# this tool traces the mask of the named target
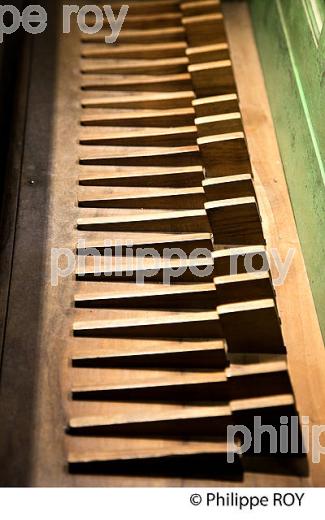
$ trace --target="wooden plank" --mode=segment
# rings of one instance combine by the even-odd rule
[[[163,109],[186,108],[191,107],[191,102],[195,96],[192,91],[180,91],[182,92],[151,93],[150,96],[141,94],[138,95],[114,97],[109,96],[103,97],[90,97],[82,99],[81,104],[82,108],[93,108],[130,109],[137,109],[141,108],[146,110],[153,109]]]
[[[180,0],[155,0],[155,2],[145,2],[137,0],[133,0],[129,7],[130,13],[140,15],[158,14],[159,15],[162,13],[179,13],[179,8]],[[110,3],[113,9],[114,13],[120,10],[120,8],[124,5],[123,1],[119,0],[111,0]],[[95,5],[103,6],[104,2],[100,2]]]
[[[197,137],[197,126],[185,126],[181,127],[164,128],[130,131],[114,131],[110,128],[100,128],[95,130],[87,127],[82,132],[80,138],[80,144],[85,145],[121,146],[149,146],[166,147],[195,145]]]
[[[96,165],[103,166],[107,165],[120,166],[170,166],[174,167],[187,166],[196,166],[199,162],[199,150],[197,146],[188,146],[168,148],[152,149],[143,149],[143,151],[137,147],[135,151],[130,151],[128,155],[124,151],[119,154],[114,155],[110,155],[106,147],[93,147],[89,146],[84,148],[84,156],[81,156],[79,160],[80,165]]]
[[[221,249],[213,252],[212,255],[216,271],[219,276],[226,276],[232,274],[238,274],[256,271],[269,271],[269,260],[267,255],[265,246],[261,245],[254,245],[252,246],[242,246],[233,248]]]
[[[127,473],[131,481],[142,476],[148,482],[154,483],[157,479],[164,480],[169,479],[175,482],[176,481],[185,479],[191,470],[192,479],[197,479],[201,482],[204,479],[214,482],[218,480],[230,482],[240,482],[242,478],[242,469],[238,454],[234,452],[234,463],[230,465],[227,462],[226,452],[218,452],[206,450],[203,448],[197,450],[197,453],[183,454],[184,448],[177,454],[169,454],[160,456],[150,455],[144,458],[124,457],[120,459],[112,459],[107,455],[99,456],[98,451],[90,455],[83,453],[78,457],[72,458],[69,466],[69,470],[71,474],[77,473],[83,475],[83,478],[93,478],[100,475],[103,480],[105,475],[110,479],[119,479],[119,475],[124,480]]]
[[[158,460],[160,457],[181,456],[186,456],[207,453],[211,456],[217,453],[227,453],[227,444],[224,442],[201,442],[190,441],[186,442],[182,441],[170,440],[163,442],[153,439],[148,441],[148,446],[147,450],[142,448],[138,439],[128,439],[127,443],[124,442],[125,446],[122,451],[117,441],[119,439],[100,437],[97,439],[89,437],[80,438],[72,437],[69,440],[69,463],[86,463],[104,461],[127,460],[141,459],[141,461],[151,457]]]
[[[226,370],[229,387],[229,391],[231,398],[231,406],[240,406],[232,403],[239,399],[241,408],[244,408],[244,399],[249,399],[264,397],[268,399],[272,396],[286,395],[289,396],[293,393],[288,373],[287,363],[284,361],[272,361],[274,362],[258,363],[254,364],[232,365]]]
[[[170,168],[162,167],[157,169],[145,167],[137,168],[120,168],[100,167],[100,170],[96,169],[83,168],[79,176],[79,184],[85,186],[109,186],[130,187],[134,186],[141,187],[151,187],[174,188],[172,187],[184,188],[197,187],[201,185],[204,178],[202,166],[187,166],[189,167]]]
[[[179,74],[151,75],[110,75],[83,75],[81,81],[81,88],[85,91],[124,91],[122,90],[130,91],[130,90],[142,92],[165,92],[182,90],[187,91],[192,89],[191,75],[187,73],[181,73]]]
[[[292,394],[284,394],[276,396],[259,397],[241,400],[241,399],[231,401],[231,409],[234,414],[243,414],[250,410],[258,410],[262,411],[264,409],[272,412],[272,409],[280,408],[288,408],[288,406],[291,410],[295,402]]]
[[[144,380],[137,379],[135,373],[136,369],[132,369],[131,377],[128,382],[120,382],[115,384],[110,381],[110,369],[95,368],[75,368],[74,371],[76,383],[72,384],[72,396],[74,400],[87,401],[96,401],[101,400],[117,402],[152,402],[184,403],[190,403],[194,405],[202,402],[219,403],[228,400],[229,392],[225,371],[195,372],[160,371],[156,370],[145,371]],[[83,374],[83,379],[76,377],[81,370]],[[86,382],[87,371],[89,374]]]
[[[154,338],[142,338],[131,341],[128,339],[119,339],[101,338],[100,342],[97,338],[76,338],[72,337],[68,347],[68,354],[70,361],[75,360],[78,365],[78,360],[97,359],[99,363],[102,357],[111,360],[114,366],[114,358],[118,364],[120,356],[122,358],[121,362],[124,362],[124,358],[135,356],[135,361],[139,355],[144,360],[146,356],[167,356],[173,353],[178,354],[189,352],[204,351],[208,353],[211,349],[213,356],[215,351],[219,352],[216,357],[220,356],[221,368],[225,368],[229,364],[226,359],[225,354],[225,341],[222,339],[194,339],[189,338],[165,340]],[[270,355],[250,355],[248,361],[240,355],[233,355],[235,365],[240,365],[246,362],[254,363],[261,358],[263,362],[269,361]],[[286,356],[277,356],[271,355],[271,360],[282,361],[286,360]],[[125,366],[120,368],[129,368]],[[138,368],[142,368],[139,364]]]
[[[221,10],[221,4],[220,0],[202,0],[204,1],[196,2],[198,1],[181,2],[180,7],[182,12],[184,16],[188,17],[197,15],[210,14]]]
[[[293,468],[288,465],[288,461],[294,457],[300,457],[300,464],[294,470],[296,474],[306,475],[306,463],[305,456],[302,452],[301,431],[299,439],[299,427],[292,426],[292,421],[297,420],[297,412],[292,394],[267,397],[250,398],[241,400],[236,400],[231,403],[231,407],[234,415],[234,420],[244,424],[253,434],[254,428],[254,417],[258,416],[262,424],[266,424],[272,426],[278,436],[282,423],[281,418],[284,417],[288,418],[288,453],[283,455],[278,446],[275,453],[271,459],[274,463],[279,456],[285,457],[280,467],[284,465],[289,469],[289,472],[293,472]],[[260,454],[263,454],[269,457],[270,449],[270,443],[268,439],[262,437]],[[245,456],[251,455],[254,459],[258,458],[251,447]],[[256,470],[261,472],[261,468]],[[292,432],[294,436],[292,441]],[[259,467],[258,463],[255,467]]]
[[[131,192],[125,190],[112,193],[111,189],[103,187],[87,187],[80,187],[78,193],[78,203],[79,207],[99,208],[129,208],[172,209],[176,210],[183,209],[201,209],[206,201],[203,188],[190,188],[170,189],[164,188],[154,189],[148,188]]]
[[[129,368],[141,368],[198,369],[202,368],[217,369],[225,368],[227,364],[225,349],[225,343],[221,340],[216,340],[162,341],[156,340],[146,345],[141,339],[141,344],[137,345],[134,340],[130,347],[130,342],[124,347],[120,342],[118,351],[113,349],[111,340],[101,340],[100,344],[96,339],[86,339],[86,345],[79,340],[72,350],[71,355],[73,366],[86,367]]]
[[[222,305],[218,306],[218,312],[224,333],[227,340],[228,349],[230,353],[258,352],[269,353],[285,353],[285,349],[282,336],[278,313],[273,299],[266,299],[246,302]]]
[[[178,338],[182,337],[193,338],[209,338],[214,337],[219,338],[223,337],[217,312],[194,312],[188,313],[166,316],[144,320],[116,320],[75,322],[73,328],[75,336],[104,337],[149,337]]]
[[[125,404],[119,410],[116,403],[122,401],[119,397],[119,392],[128,393],[133,390],[142,392],[160,387],[167,392],[170,385],[177,386],[181,389],[183,385],[201,385],[220,384],[221,391],[227,379],[225,369],[207,370],[191,370],[185,371],[181,369],[167,369],[153,368],[149,370],[145,368],[123,368],[119,369],[102,367],[74,367],[71,376],[71,388],[73,393],[80,394],[80,398],[74,396],[69,410],[75,414],[84,411],[88,414],[92,404],[88,407],[86,401],[107,401],[101,398],[100,392],[108,391],[113,393],[110,399],[112,403],[111,412],[123,413],[128,408]],[[133,413],[141,411],[141,404],[145,404],[143,411],[160,411],[159,407],[150,405],[145,399],[137,399],[127,396],[127,400],[133,401],[129,409]],[[171,397],[171,402],[166,399],[160,400],[166,404],[165,413],[169,410],[173,410],[178,398]],[[212,393],[206,401],[216,404],[216,395]],[[95,392],[92,396],[81,395],[81,394]],[[221,399],[219,403],[227,404],[226,400]],[[191,406],[191,399],[186,402]],[[108,406],[104,402],[102,407]],[[195,399],[197,405],[198,399]],[[79,403],[72,402],[79,401]]]
[[[86,75],[95,74],[115,74],[120,75],[124,74],[129,75],[135,74],[156,75],[179,74],[186,73],[189,62],[188,57],[184,57],[156,59],[130,59],[121,61],[113,59],[103,59],[99,61],[92,59],[83,59],[81,63],[81,72]]]
[[[191,106],[187,108],[166,109],[146,111],[148,110],[141,111],[141,110],[124,113],[103,113],[100,115],[88,111],[86,114],[81,116],[81,125],[88,126],[116,126],[121,127],[126,126],[130,127],[134,126],[147,127],[155,126],[156,127],[189,125],[193,125],[194,121],[194,110]]]
[[[202,117],[219,115],[227,113],[238,112],[239,108],[239,103],[238,98],[236,93],[227,94],[216,96],[211,96],[197,99],[193,99],[192,104],[195,110],[196,117]]]
[[[188,66],[188,71],[191,77],[194,89],[196,93],[197,97],[203,97],[229,94],[235,92],[236,88],[231,61],[229,60],[224,60],[220,61],[215,61],[204,63],[193,64]]]
[[[120,257],[114,258],[109,255],[103,258],[98,252],[95,256],[89,256],[79,260],[76,271],[77,281],[88,281],[92,282],[96,281],[113,282],[136,282],[141,284],[145,281],[164,283],[190,283],[199,282],[204,283],[213,281],[213,278],[216,274],[212,258],[206,257],[191,259],[171,259],[157,256],[157,251],[148,250],[144,258],[142,253],[135,258],[131,257]],[[183,249],[179,249],[184,255]],[[200,253],[206,254],[206,250]]]
[[[186,49],[186,56],[188,57],[190,65],[203,63],[220,61],[229,60],[230,57],[229,52],[229,47],[227,43],[218,43],[220,44],[207,45],[203,45],[199,47],[191,47]]]
[[[138,44],[140,42],[144,44],[159,43],[163,43],[167,41],[174,42],[184,41],[185,37],[185,29],[180,26],[175,27],[169,27],[161,29],[131,30],[122,30],[118,39],[121,44],[130,43]],[[81,34],[81,40],[86,43],[100,43],[105,42],[105,37],[108,35],[106,30],[102,30],[94,34],[87,34],[83,32]]]
[[[131,2],[129,10],[122,27],[121,34],[125,31],[141,31],[159,29],[163,30],[167,28],[172,28],[181,25],[182,15],[180,12],[165,12],[149,13],[134,14],[134,10]],[[93,14],[86,15],[86,23],[93,24],[97,21]],[[105,15],[103,27],[107,28],[110,27],[107,17]]]
[[[227,40],[225,32],[223,15],[220,13],[214,13],[208,14],[187,17],[183,17],[182,21],[190,47],[196,47],[202,45],[206,45],[226,42]]]
[[[215,244],[240,245],[253,245],[257,244],[264,245],[265,241],[261,221],[255,197],[239,197],[237,198],[220,200],[206,203],[205,206],[213,234]]]
[[[155,0],[154,4],[152,1],[144,2],[141,0],[133,0],[129,7],[132,14],[145,15],[151,14],[172,13],[178,13],[179,11],[180,0]],[[122,6],[125,5],[122,0],[111,0],[110,3],[112,7],[114,12],[119,11]],[[101,7],[105,4],[101,2],[97,4]]]
[[[229,176],[208,178],[203,180],[202,185],[206,196],[209,201],[218,200],[229,199],[237,197],[255,197],[255,191],[252,176],[249,174],[242,174],[240,175],[233,175]]]
[[[129,418],[124,417],[100,416],[94,416],[74,417],[70,419],[70,428],[72,432],[84,434],[92,432],[98,435],[103,432],[113,435],[125,435],[135,437],[140,436],[161,437],[166,438],[170,437],[175,438],[197,436],[204,437],[211,437],[211,431],[213,431],[215,436],[220,436],[225,437],[226,429],[227,425],[232,423],[232,417],[229,406],[221,405],[217,406],[183,407],[179,409],[175,409],[174,413],[169,412],[165,416],[160,412],[156,418],[153,413],[146,415],[142,413]]]
[[[224,134],[217,136],[202,137],[198,139],[198,144],[202,155],[207,177],[215,177],[227,175],[233,175],[247,173],[251,172],[251,165],[244,134],[241,132],[236,133]]]
[[[152,248],[162,255],[165,249],[181,247],[184,252],[188,254],[197,248],[212,250],[212,244],[211,235],[207,233],[177,234],[176,233],[159,235],[155,234],[151,237],[142,234],[140,237],[131,235],[123,239],[120,235],[117,240],[108,240],[107,232],[93,232],[93,231],[83,236],[85,242],[81,247],[77,246],[76,250],[77,254],[83,254],[87,253],[89,249],[96,248],[98,252],[102,254],[110,242],[111,255],[125,255],[127,249],[136,253],[137,249],[146,248]]]
[[[107,231],[111,230],[122,231],[132,231],[136,230],[141,231],[179,232],[210,232],[210,228],[206,216],[205,210],[181,211],[169,212],[162,214],[151,214],[148,216],[128,216],[100,218],[79,218],[77,225],[79,230],[97,230]]]
[[[217,296],[218,305],[254,300],[274,298],[275,294],[269,272],[265,271],[253,273],[244,273],[225,276],[217,276],[214,280],[217,290],[216,298]]]
[[[121,60],[134,58],[139,60],[142,59],[155,59],[168,58],[183,57],[185,53],[187,46],[185,42],[163,43],[147,44],[144,46],[140,44],[127,44],[115,46],[109,45],[108,47],[106,43],[90,44],[85,44],[82,46],[81,55],[84,58],[101,59],[119,59]]]
[[[133,308],[137,309],[150,308],[174,309],[178,310],[191,309],[214,309],[217,301],[217,295],[214,284],[206,284],[202,283],[178,285],[171,285],[159,286],[153,290],[149,290],[141,286],[140,292],[126,291],[121,288],[120,293],[113,294],[105,282],[103,284],[96,282],[94,287],[87,286],[77,292],[74,299],[76,306],[93,308],[98,307]]]
[[[234,132],[242,132],[243,130],[241,115],[238,111],[234,113],[230,113],[219,115],[215,115],[200,117],[195,119],[195,123],[197,127],[197,132],[200,137],[211,136],[221,134],[228,134]]]

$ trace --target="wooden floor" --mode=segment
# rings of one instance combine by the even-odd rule
[[[89,298],[89,292],[82,292],[73,275],[60,281],[57,287],[50,286],[51,248],[64,247],[74,250],[78,235],[74,224],[81,215],[74,197],[80,172],[76,166],[80,113],[78,33],[61,38],[59,49],[54,49],[50,36],[33,54],[32,77],[43,77],[45,81],[32,83],[29,101],[26,150],[23,165],[14,257],[2,371],[1,423],[3,432],[0,453],[3,463],[0,470],[1,480],[7,485],[54,486],[187,486],[195,485],[286,486],[324,485],[324,463],[312,464],[310,456],[308,476],[296,476],[292,468],[282,474],[276,471],[267,473],[246,467],[243,480],[182,478],[88,475],[70,474],[66,463],[71,441],[63,433],[71,413],[71,402],[67,397],[74,386],[75,373],[71,370],[70,357],[74,352],[72,333],[75,322],[74,298]],[[284,285],[276,287],[277,298],[288,355],[289,370],[300,416],[309,416],[312,424],[325,424],[324,404],[325,400],[325,354],[300,248],[282,168],[247,8],[243,2],[230,2],[223,6],[233,68],[237,85],[243,122],[254,172],[256,188],[268,250],[278,249],[281,259],[286,257],[289,248],[295,248],[295,256]],[[161,452],[181,449],[182,442],[171,441],[169,446],[165,443],[160,446]],[[45,110],[55,112],[55,121],[48,121]],[[218,449],[212,443],[204,449],[218,454]],[[118,440],[112,439],[110,450],[119,449]],[[200,200],[201,192],[191,193],[192,200]],[[271,265],[273,278],[278,276],[277,268]],[[147,439],[142,448],[151,452]],[[50,52],[53,57],[52,63],[45,63]],[[146,410],[143,404],[139,412],[143,418]],[[84,313],[80,308],[79,330]],[[132,440],[128,440],[128,450],[132,451]],[[90,134],[85,131],[82,138],[89,139]],[[120,404],[115,411],[120,413],[123,408]],[[111,310],[110,319],[118,314]],[[92,213],[85,208],[82,215]],[[146,413],[153,414],[152,405]],[[214,343],[216,351],[222,346]],[[194,442],[190,448],[196,453]],[[187,135],[194,129],[186,128]],[[131,312],[129,317],[140,315]],[[77,64],[71,71],[71,63]],[[129,380],[126,372],[123,380]],[[45,87],[50,84],[53,91]],[[55,62],[57,67],[54,81]]]

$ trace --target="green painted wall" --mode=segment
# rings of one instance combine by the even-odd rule
[[[302,248],[322,332],[325,339],[325,173],[324,169],[325,143],[325,0],[249,0],[257,45],[260,55],[283,164]]]

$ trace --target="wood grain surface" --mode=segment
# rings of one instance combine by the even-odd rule
[[[219,1],[185,2],[170,0],[150,3],[134,2],[128,27],[122,32],[120,49],[112,59],[126,60],[118,70],[103,51],[103,34],[83,36],[75,29],[59,41],[54,51],[55,27],[44,38],[44,45],[34,49],[26,148],[22,173],[23,181],[34,172],[36,184],[22,184],[2,372],[0,474],[3,485],[54,486],[273,486],[324,485],[324,463],[297,464],[274,456],[267,465],[263,457],[239,456],[237,446],[226,446],[225,432],[228,423],[251,425],[255,414],[278,426],[281,416],[309,415],[313,425],[324,422],[324,351],[292,214],[246,5],[241,2],[224,3],[222,16]],[[133,252],[138,245],[156,245],[161,253],[165,246],[184,245],[188,253],[199,244],[208,248],[207,259],[173,260],[172,268],[211,267],[206,279],[186,274],[166,289],[161,279],[166,267],[165,263],[154,276],[154,258],[135,266],[134,274],[148,270],[153,277],[141,288],[131,279],[118,279],[131,237]],[[89,255],[82,266],[76,264],[70,275],[51,284],[51,248],[70,248],[78,262],[98,244],[102,255],[107,239],[122,243],[112,249],[114,259],[125,256],[109,281],[100,262],[98,275]],[[265,255],[277,247],[283,259],[290,246],[295,248],[295,257],[285,283],[273,288]],[[260,275],[248,274],[241,253],[247,253],[262,267]],[[133,56],[140,42],[146,50],[141,64]],[[164,28],[140,29],[148,17],[154,24],[163,22]],[[208,128],[197,139],[195,118],[211,118],[197,123]],[[236,453],[236,463],[230,467],[225,460],[229,448]],[[230,270],[233,257],[238,257],[239,274],[234,277]],[[192,63],[186,47],[201,47]],[[47,135],[47,146],[39,153],[40,135]],[[49,51],[56,56],[55,68],[47,60]],[[270,256],[273,279],[278,275]],[[167,43],[169,55],[160,54]],[[230,52],[229,60],[217,53]]]

